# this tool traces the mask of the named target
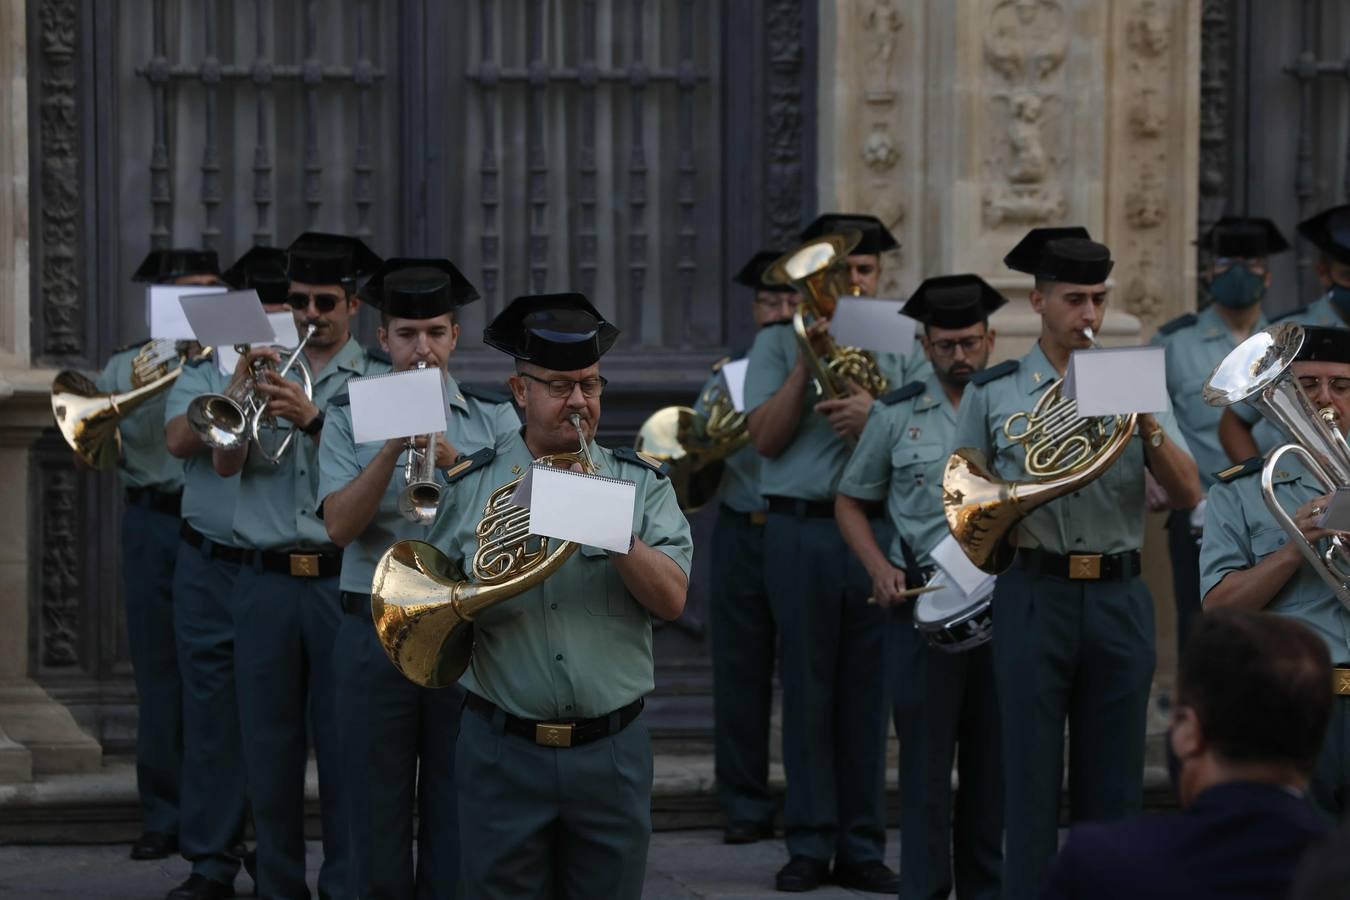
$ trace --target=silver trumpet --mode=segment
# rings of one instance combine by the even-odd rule
[[[435,518],[443,490],[435,479],[435,466],[437,434],[431,433],[426,436],[426,448],[419,449],[412,437],[407,440],[406,449],[407,457],[404,467],[405,486],[398,496],[398,508],[401,515],[415,524],[430,525]],[[423,360],[417,363],[417,369],[427,368],[427,362]]]
[[[296,364],[304,348],[315,332],[316,326],[310,323],[300,341],[278,369],[266,359],[256,359],[250,362],[250,376],[231,385],[224,394],[210,393],[197,396],[191,402],[186,413],[188,423],[202,443],[214,449],[235,450],[252,440],[263,458],[275,466],[284,456],[295,438],[295,426],[287,427],[285,436],[273,451],[267,450],[261,438],[264,429],[275,433],[282,430],[266,411],[268,398],[255,389],[266,371],[274,371],[278,378],[284,378]],[[302,363],[299,367],[302,387],[307,398],[313,398],[313,383],[307,368]],[[249,353],[249,345],[237,345],[235,349],[242,355]]]
[[[1350,450],[1342,433],[1335,408],[1316,410],[1290,370],[1304,340],[1304,329],[1296,323],[1282,323],[1270,326],[1241,342],[1215,369],[1204,386],[1203,397],[1211,406],[1222,407],[1245,401],[1278,427],[1288,442],[1269,452],[1261,473],[1261,492],[1268,508],[1298,548],[1344,606],[1350,609],[1350,548],[1341,536],[1330,537],[1323,551],[1305,538],[1294,520],[1275,497],[1272,479],[1285,455],[1297,456],[1328,493],[1350,484]]]

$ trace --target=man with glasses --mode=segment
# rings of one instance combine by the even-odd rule
[[[1301,620],[1325,641],[1335,670],[1332,687],[1337,695],[1328,732],[1311,781],[1310,793],[1316,804],[1332,817],[1343,818],[1350,812],[1350,613],[1270,512],[1264,497],[1261,476],[1265,460],[1259,456],[1225,470],[1210,494],[1210,509],[1201,552],[1201,580],[1205,609],[1232,608],[1267,611]],[[1335,409],[1343,436],[1350,427],[1350,330],[1306,325],[1304,342],[1291,368],[1314,407]],[[1295,457],[1289,454],[1273,474],[1274,497],[1292,517],[1304,538],[1323,554],[1335,532],[1323,527],[1321,519],[1335,495]]]
[[[584,545],[541,583],[475,616],[473,657],[460,683],[467,693],[455,760],[461,830],[461,885],[467,898],[570,896],[636,900],[641,894],[651,828],[652,759],[649,735],[640,717],[645,695],[654,688],[651,615],[670,621],[683,611],[693,550],[689,527],[660,468],[629,449],[609,450],[595,443],[605,382],[598,362],[620,333],[581,294],[519,296],[486,327],[483,342],[516,358],[516,371],[508,383],[526,424],[493,447],[462,458],[448,473],[449,484],[428,541],[447,555],[451,572],[468,572],[479,545],[478,527],[491,494],[520,477],[539,456],[577,452],[584,445],[598,475],[635,482],[634,530],[626,553]],[[537,537],[524,545],[536,550]]]
[[[1197,463],[1203,490],[1213,487],[1216,472],[1230,465],[1219,441],[1219,424],[1222,410],[1204,402],[1203,387],[1210,374],[1236,345],[1267,325],[1260,303],[1272,285],[1268,257],[1289,250],[1287,241],[1270,219],[1226,216],[1219,220],[1201,242],[1210,259],[1204,283],[1211,302],[1199,314],[1188,313],[1160,326],[1151,343],[1165,347],[1167,386],[1176,420]],[[1167,521],[1176,614],[1176,629],[1179,650],[1201,609],[1199,587],[1199,546],[1205,515],[1205,499],[1192,509],[1172,509]],[[1169,502],[1151,482],[1150,505],[1154,510],[1168,508]]]
[[[352,378],[388,370],[388,361],[374,358],[350,335],[350,323],[359,306],[356,283],[379,267],[380,259],[358,238],[311,232],[300,235],[287,250],[288,301],[301,337],[312,324],[315,332],[285,379],[270,371],[254,386],[280,430],[259,429],[259,443],[245,442],[239,449],[212,451],[217,473],[241,476],[233,524],[234,543],[244,551],[232,598],[236,630],[235,660],[241,728],[257,841],[259,895],[266,897],[305,897],[304,786],[309,736],[317,757],[323,826],[324,861],[318,877],[321,896],[348,895],[348,814],[339,765],[333,646],[342,615],[339,594],[341,551],[332,543],[318,515],[318,447],[326,408]],[[281,354],[271,348],[257,348],[240,358],[234,378],[248,378],[250,360],[264,358],[279,364]],[[302,368],[310,373],[313,397],[307,397],[298,378]],[[290,447],[281,455],[282,439],[291,434]]]
[[[371,588],[378,559],[399,539],[426,540],[431,522],[412,522],[400,512],[399,497],[406,487],[407,439],[360,443],[354,440],[350,398],[344,394],[331,403],[319,450],[321,512],[329,538],[343,550],[340,584],[344,611],[334,652],[343,762],[351,831],[353,896],[364,898],[454,897],[459,865],[459,835],[454,784],[455,752],[463,693],[458,688],[430,689],[409,681],[389,661],[372,624]],[[435,436],[435,481],[444,488],[444,474],[459,457],[492,445],[517,431],[520,423],[506,396],[460,385],[447,369],[459,337],[458,309],[479,299],[478,292],[448,259],[389,259],[361,288],[360,297],[381,312],[378,339],[397,373],[423,365],[442,373],[447,430]],[[414,812],[417,819],[417,862],[413,860]],[[415,439],[425,453],[427,438]]]
[[[840,480],[834,508],[841,533],[872,579],[872,596],[880,607],[892,609],[888,680],[893,694],[893,716],[900,742],[901,835],[900,898],[947,898],[953,884],[953,846],[957,895],[962,900],[995,900],[1000,890],[1003,809],[997,697],[991,647],[988,643],[956,654],[931,647],[913,625],[913,602],[901,595],[905,590],[923,586],[935,571],[930,552],[948,533],[942,498],[942,481],[963,393],[972,376],[986,368],[996,337],[987,320],[1007,300],[975,274],[927,278],[904,305],[903,312],[923,324],[922,342],[932,373],[881,397]],[[895,536],[884,552],[868,521],[867,505],[884,501]],[[954,759],[959,759],[960,794],[953,814],[951,776]]]

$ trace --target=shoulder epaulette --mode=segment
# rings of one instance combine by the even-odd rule
[[[1269,320],[1272,324],[1306,313],[1309,307],[1305,305],[1286,312],[1274,317]]]
[[[133,341],[118,347],[111,351],[115,354],[120,353],[139,348],[150,342],[151,338],[145,338],[139,340]]]
[[[613,456],[621,460],[648,468],[662,478],[666,477],[665,466],[661,461],[647,454],[642,453],[630,447],[621,447],[612,449]]]
[[[388,365],[392,365],[392,360],[389,354],[378,348],[366,347],[365,350],[367,356],[371,359]]]
[[[444,472],[448,483],[454,483],[472,472],[484,467],[496,457],[495,449],[491,447],[484,447],[467,456],[461,455],[456,462]]]
[[[924,391],[926,384],[922,381],[915,381],[907,384],[878,398],[882,404],[890,406],[919,395]]]
[[[1169,335],[1198,321],[1197,315],[1193,313],[1186,313],[1160,325],[1157,329],[1157,333],[1164,335]]]
[[[460,384],[460,393],[487,403],[500,404],[506,404],[514,402],[512,396],[504,391],[477,385]]]
[[[970,383],[982,386],[997,379],[1016,372],[1020,366],[1020,362],[1016,360],[1007,360],[1007,361],[974,373],[969,378]]]
[[[349,392],[345,391],[330,400],[328,405],[331,407],[342,407],[350,405],[351,400]]]
[[[1256,456],[1213,474],[1219,481],[1227,483],[1248,475],[1260,472],[1264,466],[1264,457]]]
[[[715,362],[711,367],[711,371],[714,373],[720,372],[724,365],[733,360],[731,356],[724,356],[724,357]]]

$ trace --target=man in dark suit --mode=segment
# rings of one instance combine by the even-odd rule
[[[1330,828],[1304,797],[1332,710],[1331,667],[1326,645],[1307,628],[1288,617],[1259,612],[1223,610],[1204,614],[1192,633],[1179,672],[1177,699],[1168,736],[1169,770],[1183,810],[1180,816],[1139,818],[1074,827],[1055,861],[1044,896],[1050,900],[1132,898],[1254,898],[1285,898],[1299,857]]]

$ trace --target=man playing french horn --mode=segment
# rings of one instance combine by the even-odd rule
[[[482,545],[500,561],[528,559],[547,549],[546,559],[563,559],[541,582],[473,612],[471,657],[460,682],[467,692],[455,763],[461,831],[461,884],[467,897],[546,896],[637,898],[641,892],[651,828],[652,757],[649,734],[639,715],[654,684],[651,615],[673,620],[683,612],[692,554],[690,531],[668,478],[633,450],[608,450],[594,443],[605,382],[598,362],[619,334],[580,293],[518,297],[485,329],[483,341],[517,359],[510,387],[526,426],[490,448],[463,458],[448,472],[449,483],[428,542],[445,554],[444,570],[479,586],[526,575],[530,563],[501,572],[477,554]],[[516,482],[542,456],[552,464],[636,482],[634,529],[627,553],[549,541],[523,534],[509,541],[504,536],[523,511],[509,502]],[[394,633],[416,612],[393,611],[382,590],[395,581],[381,562],[375,586],[385,612],[376,626]]]
[[[993,643],[1002,723],[1006,835],[1003,898],[1013,900],[1037,896],[1057,846],[1066,718],[1072,734],[1069,783],[1072,820],[1113,819],[1141,807],[1146,710],[1156,656],[1152,599],[1140,575],[1140,548],[1143,542],[1145,465],[1178,506],[1192,506],[1200,497],[1198,474],[1171,414],[1140,415],[1134,435],[1112,439],[1119,428],[1132,426],[1131,417],[1120,417],[1100,435],[1086,419],[1082,431],[1092,437],[1090,456],[1072,467],[1027,465],[1028,455],[1054,457],[1054,446],[1036,446],[1045,435],[1047,422],[1033,412],[1050,390],[1054,399],[1072,351],[1089,348],[1104,319],[1108,276],[1112,267],[1108,249],[1079,228],[1034,228],[1005,259],[1007,266],[1036,278],[1029,300],[1042,321],[1039,342],[1019,360],[1002,363],[974,376],[960,406],[954,448],[973,448],[985,457],[992,475],[1014,483],[1082,471],[1078,485],[1020,520],[1013,563],[999,578],[993,600],[995,623]],[[949,463],[944,502],[955,504]],[[1112,464],[1109,449],[1121,452]]]
[[[434,495],[444,493],[444,475],[459,455],[491,446],[520,427],[507,395],[459,385],[446,368],[459,338],[458,309],[479,299],[478,292],[448,259],[389,259],[359,290],[364,302],[380,311],[381,323],[377,336],[396,373],[424,366],[441,371],[445,385],[447,431],[436,435],[428,458],[428,436],[417,437],[411,454],[404,438],[358,444],[354,441],[350,397],[342,394],[330,404],[319,449],[319,498],[327,534],[343,551],[340,582],[343,611],[334,651],[342,763],[350,813],[354,897],[453,897],[458,874],[459,846],[454,778],[454,749],[463,695],[457,688],[434,690],[408,681],[387,659],[371,622],[371,582],[378,558],[398,539],[426,539],[438,503]],[[429,491],[433,498],[410,506],[408,501],[416,491]],[[414,810],[418,821],[416,872],[413,863]]]
[[[1337,695],[1330,726],[1310,786],[1311,797],[1326,813],[1343,819],[1350,808],[1350,612],[1324,580],[1324,574],[1306,560],[1299,541],[1306,541],[1321,555],[1334,533],[1320,522],[1332,499],[1328,485],[1292,454],[1286,454],[1271,465],[1272,497],[1290,516],[1300,535],[1290,538],[1269,507],[1260,476],[1267,461],[1259,456],[1218,473],[1219,483],[1212,487],[1201,553],[1201,585],[1206,610],[1225,607],[1262,610],[1299,619],[1327,643],[1335,669],[1332,687]],[[1335,415],[1329,423],[1343,437],[1350,426],[1350,330],[1305,325],[1302,343],[1290,367],[1294,379],[1316,411],[1331,410]],[[1275,325],[1268,333],[1280,332],[1289,326]],[[1338,443],[1329,429],[1327,446]]]

